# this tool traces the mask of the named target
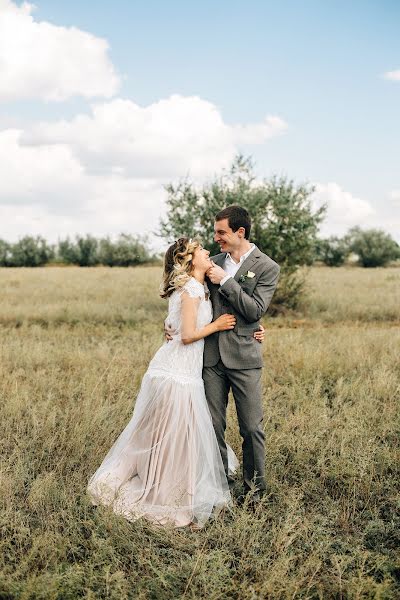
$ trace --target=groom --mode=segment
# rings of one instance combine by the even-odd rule
[[[232,205],[225,208],[215,216],[214,239],[220,246],[221,253],[211,258],[213,265],[207,273],[214,320],[224,313],[230,313],[236,316],[235,329],[215,333],[205,338],[203,377],[206,395],[225,470],[228,477],[228,464],[225,437],[227,404],[229,391],[232,390],[242,439],[243,457],[244,495],[254,489],[253,501],[257,501],[266,489],[265,474],[265,436],[263,428],[262,389],[261,369],[263,365],[261,345],[253,338],[253,332],[259,328],[259,320],[266,312],[278,282],[280,266],[249,241],[251,220],[247,210],[239,206]]]

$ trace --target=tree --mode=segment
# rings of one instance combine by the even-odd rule
[[[10,261],[11,257],[11,248],[10,244],[0,239],[0,266],[4,267],[5,266],[9,266]]]
[[[350,249],[346,240],[333,236],[326,239],[317,240],[316,253],[316,258],[328,266],[338,267],[344,264],[350,252]]]
[[[77,236],[76,240],[78,248],[79,264],[81,266],[93,266],[99,264],[98,253],[97,255],[98,247],[98,240],[92,236],[87,235],[84,237]]]
[[[77,246],[68,238],[64,240],[60,240],[58,243],[57,252],[57,257],[59,262],[67,264],[79,264],[79,259]]]
[[[99,246],[98,257],[101,264],[109,266],[132,266],[149,262],[153,259],[146,245],[147,239],[127,234],[121,234],[115,242],[111,241],[110,238],[104,238],[99,241]]]
[[[391,261],[400,258],[400,246],[390,235],[381,230],[377,229],[362,230],[360,227],[353,227],[346,236],[346,240],[350,248],[358,257],[358,261],[360,265],[367,268],[372,267],[385,266]]]
[[[273,258],[281,267],[281,275],[279,285],[273,299],[272,313],[297,306],[304,286],[304,280],[298,273],[298,267],[313,263],[317,232],[326,210],[325,205],[314,211],[311,202],[311,198],[314,188],[308,185],[297,185],[286,177],[273,177],[269,180],[257,181],[251,159],[239,155],[234,161],[229,171],[216,178],[210,183],[198,188],[186,178],[177,185],[170,184],[166,186],[167,196],[167,216],[160,224],[160,235],[169,242],[182,235],[190,237],[200,237],[202,241],[212,253],[219,253],[219,248],[214,242],[214,215],[224,207],[233,204],[241,205],[248,210],[252,218],[252,227],[251,240],[264,252]]]
[[[148,246],[146,237],[127,234],[120,234],[116,241],[105,238],[97,239],[89,235],[83,237],[77,235],[74,242],[68,238],[59,241],[56,248],[47,244],[43,238],[26,236],[13,245],[0,239],[0,267],[32,267],[41,266],[51,261],[82,266],[91,266],[102,264],[109,266],[131,266],[148,263],[158,259],[158,257],[152,254]]]
[[[108,266],[132,266],[147,263],[154,259],[147,245],[147,239],[143,237],[126,234],[120,234],[116,241],[112,241],[109,237],[97,239],[89,235],[85,237],[77,236],[74,243],[68,238],[59,242],[58,247],[58,255],[59,261],[68,264],[74,264],[82,266],[91,266],[101,264]]]
[[[84,237],[80,236],[76,236],[75,244],[68,239],[59,242],[58,247],[58,255],[62,262],[69,264],[75,264],[81,266],[93,266],[99,264],[98,251],[98,240],[92,236],[88,235]]]
[[[35,267],[44,265],[54,258],[54,251],[53,247],[49,246],[45,240],[41,237],[25,236],[15,243],[10,245],[10,252],[9,265],[17,267]]]

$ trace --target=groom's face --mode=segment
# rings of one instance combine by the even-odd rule
[[[244,228],[239,228],[235,233],[229,225],[228,219],[223,219],[223,220],[215,222],[214,227],[214,241],[219,244],[222,252],[231,252],[240,246],[241,240],[243,237]]]

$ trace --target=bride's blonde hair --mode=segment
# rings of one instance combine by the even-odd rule
[[[164,262],[164,267],[163,280],[161,287],[160,294],[162,298],[167,298],[177,289],[181,287],[190,279],[192,270],[192,264],[194,252],[200,245],[199,240],[181,237],[172,244],[165,253]]]

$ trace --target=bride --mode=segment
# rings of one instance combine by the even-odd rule
[[[131,419],[89,481],[88,490],[92,503],[111,506],[114,511],[130,520],[144,517],[156,524],[180,527],[190,525],[203,526],[207,519],[230,502],[230,492],[205,395],[202,373],[204,338],[214,332],[233,329],[236,321],[234,315],[224,314],[212,323],[212,309],[204,276],[211,265],[208,251],[195,240],[180,238],[166,251],[161,297],[169,299],[168,321],[175,331],[172,340],[163,344],[152,359],[144,376]],[[238,461],[230,449],[231,462]]]

